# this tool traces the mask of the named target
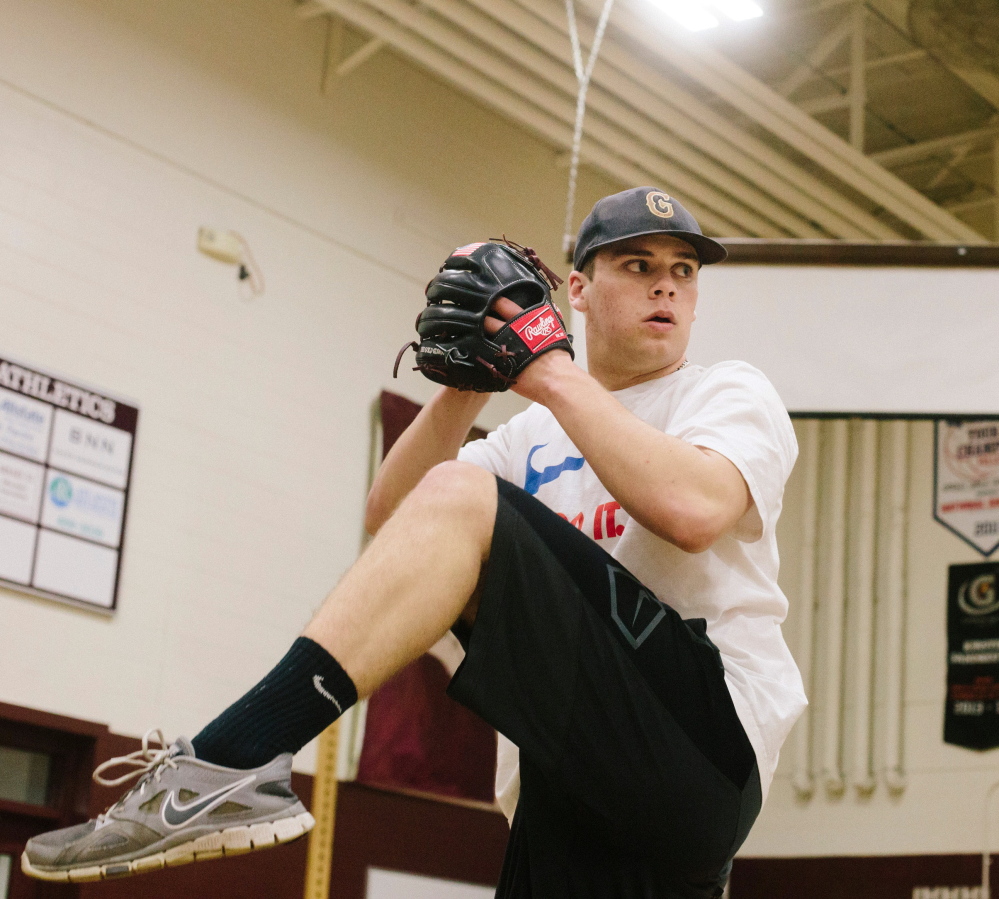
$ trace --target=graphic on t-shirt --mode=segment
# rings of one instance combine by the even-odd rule
[[[622,508],[620,504],[615,501],[598,504],[591,518],[592,522],[592,539],[597,540],[620,537],[626,528],[616,520],[616,515]],[[586,516],[584,512],[580,512],[573,517],[563,512],[556,513],[579,530],[585,530]]]
[[[547,466],[540,472],[532,467],[532,458],[537,451],[548,445],[546,444],[532,446],[527,458],[524,490],[531,495],[536,495],[541,486],[557,479],[563,472],[581,470],[586,460],[582,457],[567,456],[562,462],[555,465]]]

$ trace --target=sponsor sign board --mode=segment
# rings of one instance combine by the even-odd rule
[[[116,607],[134,441],[138,422],[138,407],[107,394],[9,359],[0,358],[0,584],[21,591],[109,612]]]
[[[984,750],[999,747],[999,595],[997,591],[998,562],[950,566],[948,582],[948,648],[944,738],[945,742],[971,749]]]

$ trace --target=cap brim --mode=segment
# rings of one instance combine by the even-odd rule
[[[611,244],[637,237],[660,234],[684,240],[693,246],[702,265],[714,264],[725,260],[728,254],[726,249],[723,245],[712,239],[696,232],[682,231],[668,231],[661,229],[651,229],[605,241],[601,243],[592,245],[587,249],[586,256],[580,260],[580,265],[574,266],[578,271],[593,254],[602,248]]]

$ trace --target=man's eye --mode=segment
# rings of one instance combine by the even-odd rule
[[[643,273],[648,271],[648,264],[646,260],[640,259],[630,260],[626,265],[626,268],[630,271],[637,273]]]

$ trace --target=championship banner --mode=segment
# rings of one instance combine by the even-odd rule
[[[945,742],[971,749],[984,750],[999,746],[999,597],[997,593],[998,562],[950,566],[948,584],[948,664],[944,735]]]
[[[935,438],[936,445],[934,473],[935,483],[934,518],[986,557],[990,556],[999,546],[999,419],[979,420],[937,420]]]

